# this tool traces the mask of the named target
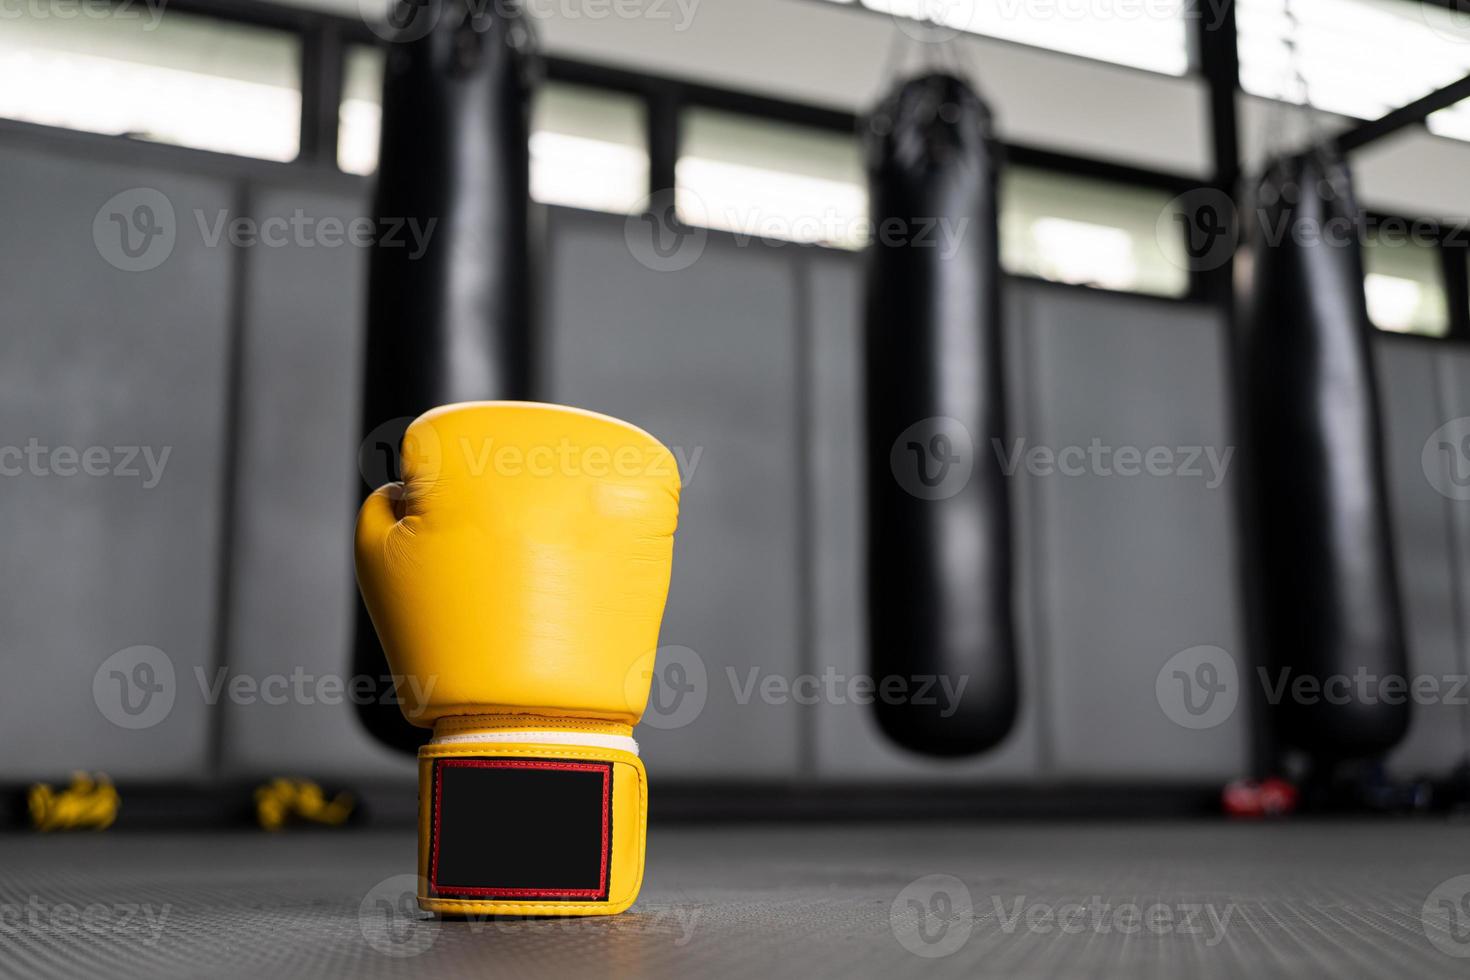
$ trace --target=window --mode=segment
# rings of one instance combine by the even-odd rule
[[[161,14],[162,9],[135,3],[112,8],[106,17],[78,16],[76,6],[63,0],[41,0],[13,8],[0,31],[0,116],[46,125],[136,138],[277,161],[292,161],[299,152],[301,101],[299,40],[292,34],[174,13]]]
[[[1431,114],[1426,118],[1426,124],[1430,132],[1450,138],[1470,141],[1470,100],[1465,100],[1447,108]],[[1466,41],[1470,41],[1469,35]]]
[[[1412,0],[1291,0],[1290,9],[1298,25],[1293,33],[1286,0],[1237,0],[1237,18],[1241,85],[1246,92],[1263,97],[1301,103],[1304,95],[1294,73],[1299,70],[1305,83],[1305,100],[1321,110],[1371,120],[1470,74],[1470,24],[1455,21],[1456,13]],[[1470,139],[1470,110],[1462,104],[1429,117],[1430,130]],[[1294,39],[1297,53],[1294,66],[1288,41]]]
[[[1444,337],[1449,331],[1448,298],[1442,275],[1440,250],[1436,245],[1414,240],[1406,234],[1389,235],[1386,227],[1368,234],[1364,246],[1365,292],[1370,319],[1378,328],[1386,331]]]
[[[1002,263],[1006,271],[1061,282],[1170,297],[1186,295],[1191,284],[1182,228],[1165,217],[1172,197],[1168,192],[1077,178],[1012,166],[1002,173],[1000,231]]]
[[[693,108],[683,114],[681,155],[676,166],[676,202],[680,218],[686,223],[730,231],[741,236],[858,248],[867,240],[867,192],[857,135],[823,131],[724,112]]]
[[[378,143],[381,127],[381,103],[384,57],[379,49],[354,44],[345,53],[341,103],[338,112],[339,121],[337,157],[339,167],[345,172],[362,175],[371,174],[376,168],[379,149]]]
[[[982,35],[1176,76],[1187,74],[1190,66],[1183,0],[1152,0],[1146,3],[1098,3],[1093,0],[917,0],[857,0],[862,7],[895,17],[904,31],[917,39],[943,39],[947,30]],[[837,3],[852,4],[854,0],[832,0]]]
[[[850,249],[863,248],[870,235],[866,180],[857,137],[709,110],[691,110],[684,115],[682,154],[676,169],[678,212],[686,223],[729,231],[738,236],[827,245]],[[1059,282],[1170,297],[1187,295],[1191,281],[1181,225],[1169,219],[1172,193],[1010,166],[1001,173],[1000,218],[1001,259],[1005,271]]]
[[[632,213],[640,208],[649,191],[646,111],[639,97],[549,81],[537,87],[533,103],[529,149],[531,197],[538,202],[616,213]],[[339,130],[338,161],[342,170],[367,175],[376,170],[381,126],[382,51],[370,48],[354,49],[346,58]]]
[[[566,84],[547,83],[540,86],[534,106],[531,141],[531,196],[539,202],[614,213],[632,213],[640,209],[649,193],[649,166],[646,111],[639,97]]]

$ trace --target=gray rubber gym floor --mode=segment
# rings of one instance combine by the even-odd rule
[[[488,977],[879,977],[917,975],[969,977],[1470,976],[1470,876],[1470,825],[1388,821],[1350,824],[1229,825],[1224,823],[819,826],[724,828],[654,827],[643,895],[633,911],[613,919],[444,921],[403,912],[414,846],[412,833],[0,836],[0,972],[7,976]]]

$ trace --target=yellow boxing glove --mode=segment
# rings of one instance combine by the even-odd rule
[[[359,587],[396,679],[402,711],[411,722],[434,730],[433,740],[419,751],[419,904],[426,910],[450,914],[592,915],[620,913],[635,900],[642,880],[648,789],[632,730],[643,715],[670,575],[680,484],[674,457],[648,433],[610,417],[566,407],[518,401],[452,404],[429,411],[409,425],[402,444],[402,481],[377,489],[361,508],[355,537]]]

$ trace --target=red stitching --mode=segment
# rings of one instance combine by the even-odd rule
[[[598,898],[602,897],[604,889],[521,889],[457,886],[443,893],[447,895],[485,895],[519,897],[575,897]]]
[[[455,759],[440,759],[434,762],[434,843],[430,873],[430,883],[436,895],[488,895],[520,897],[605,898],[609,887],[608,874],[611,763],[573,763],[529,760]],[[442,807],[442,785],[441,770],[443,766],[584,771],[599,771],[602,775],[602,797],[603,815],[599,887],[595,889],[540,889],[449,886],[449,891],[442,891],[437,878],[440,834],[440,815]]]
[[[434,779],[434,806],[433,839],[434,843],[430,873],[431,886],[437,890],[437,875],[440,833],[440,819],[442,795],[442,781],[438,761],[433,765]]]

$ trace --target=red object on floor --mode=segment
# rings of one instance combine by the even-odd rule
[[[1296,787],[1283,779],[1272,777],[1261,781],[1249,780],[1236,780],[1227,785],[1222,794],[1222,802],[1225,813],[1231,817],[1256,818],[1287,815],[1295,811],[1299,797]]]

